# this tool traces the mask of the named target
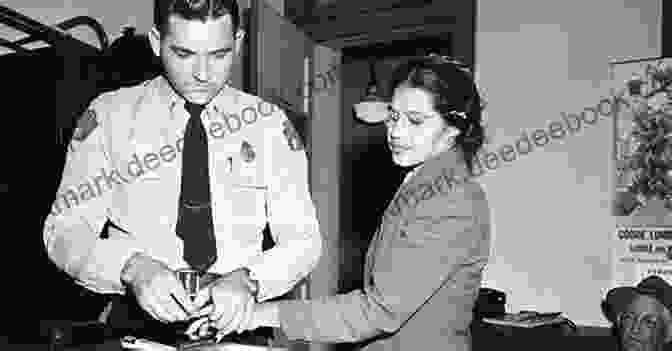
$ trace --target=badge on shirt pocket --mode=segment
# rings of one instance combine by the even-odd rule
[[[257,175],[257,152],[253,146],[247,141],[243,140],[240,145],[239,158],[240,159],[239,166],[239,175],[245,183],[254,183],[258,180],[256,179]]]

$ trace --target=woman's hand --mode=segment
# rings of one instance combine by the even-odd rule
[[[212,300],[212,305],[205,307],[209,309],[206,314],[202,309],[198,315],[208,314],[192,323],[187,330],[186,334],[193,338],[207,336],[211,328],[216,328],[218,339],[234,331],[242,332],[241,325],[250,319],[255,301],[256,285],[250,280],[246,270],[242,269],[232,272],[218,279],[205,288],[200,291],[194,302],[195,305],[200,306],[204,305],[207,301]]]
[[[240,326],[238,332],[242,332],[256,329],[260,327],[280,327],[278,309],[278,302],[266,302],[253,305],[252,311],[249,316]]]

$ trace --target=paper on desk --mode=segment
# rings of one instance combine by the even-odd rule
[[[156,342],[146,339],[128,336],[121,339],[122,346],[125,350],[148,351],[288,351],[287,348],[266,346],[247,345],[234,343],[195,343],[190,346],[186,346],[178,348]]]
[[[127,336],[121,339],[121,343],[122,347],[126,350],[151,351],[176,351],[178,350],[174,347],[142,338],[136,338],[131,336]]]
[[[247,345],[234,343],[230,343],[222,342],[224,343],[214,344],[201,345],[191,348],[193,347],[182,348],[177,351],[288,351],[287,348],[265,346]]]

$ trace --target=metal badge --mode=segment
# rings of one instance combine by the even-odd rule
[[[290,121],[288,120],[283,122],[283,133],[286,139],[291,150],[296,151],[302,150],[304,147],[301,139],[299,134]]]
[[[233,171],[233,158],[231,157],[227,157],[226,162],[226,172],[228,173],[232,173]]]
[[[241,157],[244,161],[248,163],[252,162],[256,158],[256,154],[251,144],[246,141],[243,141],[241,145],[241,151],[240,149]]]

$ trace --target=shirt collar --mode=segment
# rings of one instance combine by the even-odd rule
[[[177,104],[183,105],[185,101],[174,89],[168,80],[162,75],[157,80],[157,91],[158,95],[161,100],[162,104],[168,105],[171,111]]]
[[[407,183],[415,174],[417,174],[424,164],[424,162],[413,167],[405,176],[403,182],[403,184]]]
[[[417,183],[433,177],[437,174],[444,171],[452,177],[462,181],[470,177],[469,173],[460,150],[456,147],[452,147],[451,149],[445,150],[421,163],[413,169],[403,183],[404,184],[411,182]]]
[[[168,105],[171,111],[177,106],[183,106],[186,100],[182,96],[177,93],[169,81],[162,74],[157,81],[157,92],[162,104]],[[234,96],[238,91],[234,88],[226,86],[221,89],[219,93],[207,104],[206,109],[209,112],[216,112],[226,110],[222,107],[228,103],[225,102],[237,101]]]

